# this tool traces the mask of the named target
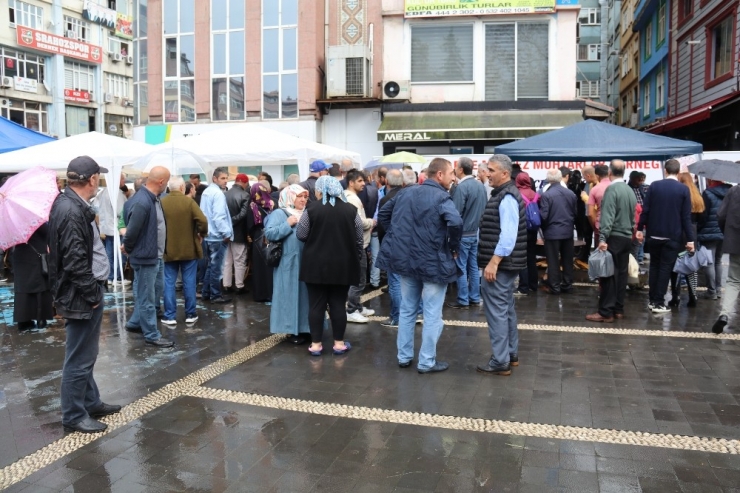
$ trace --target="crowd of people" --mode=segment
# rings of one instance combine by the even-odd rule
[[[715,262],[703,269],[707,284],[706,299],[715,300],[722,296],[722,253],[730,253],[728,287],[713,332],[723,332],[740,291],[740,227],[740,188],[709,180],[703,194],[675,159],[665,162],[665,179],[645,185],[645,175],[634,170],[625,180],[626,162],[616,159],[607,166],[550,169],[540,186],[505,155],[494,155],[476,168],[471,160],[462,156],[456,166],[442,158],[433,159],[424,170],[377,168],[371,175],[355,168],[349,160],[336,165],[314,160],[305,181],[292,174],[277,188],[265,172],[254,182],[240,173],[228,190],[228,169],[216,168],[207,186],[194,174],[188,182],[157,166],[130,191],[122,177],[117,191],[120,214],[114,214],[110,199],[115,187],[99,188],[100,174],[108,171],[84,155],[69,163],[66,187],[53,204],[49,221],[26,242],[13,248],[13,264],[25,274],[15,277],[14,317],[20,331],[43,325],[54,316],[65,319],[67,338],[62,384],[63,425],[71,431],[98,432],[106,426],[94,418],[117,412],[121,407],[103,403],[92,375],[98,347],[104,292],[118,282],[113,274],[115,235],[119,235],[124,264],[133,272],[134,311],[126,323],[127,331],[141,333],[145,343],[158,348],[173,347],[173,341],[162,336],[158,323],[171,327],[178,325],[177,290],[183,291],[185,325],[198,322],[197,299],[214,304],[231,303],[230,295],[250,292],[254,301],[270,305],[270,332],[286,335],[293,344],[307,344],[310,356],[322,356],[324,331],[331,327],[333,355],[346,354],[353,346],[345,339],[346,323],[367,323],[375,312],[361,304],[366,284],[378,289],[385,275],[391,307],[382,327],[397,327],[397,360],[402,369],[413,365],[415,325],[423,323],[416,367],[420,374],[445,371],[449,364],[437,358],[436,347],[444,326],[442,313],[449,284],[456,284],[456,299],[445,304],[451,309],[463,310],[482,305],[489,331],[491,357],[476,368],[486,374],[509,375],[519,363],[516,296],[529,296],[539,290],[558,297],[573,293],[574,268],[586,268],[592,248],[612,254],[613,276],[599,278],[598,309],[585,319],[606,324],[624,318],[630,259],[641,265],[649,253],[649,311],[664,314],[679,304],[682,281],[688,286],[688,307],[697,306],[697,272],[677,276],[673,267],[680,255],[692,255],[700,246],[712,252]],[[537,252],[542,248],[548,269],[541,280],[537,270]],[[39,260],[48,250],[48,268],[45,272]],[[672,299],[665,303],[670,284]]]

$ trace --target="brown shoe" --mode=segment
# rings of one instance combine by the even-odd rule
[[[624,314],[622,313],[617,313],[613,316],[617,319],[620,320],[624,318]]]
[[[601,316],[597,311],[597,313],[591,314],[586,316],[586,320],[594,322],[611,323],[614,321],[614,317],[605,317]]]

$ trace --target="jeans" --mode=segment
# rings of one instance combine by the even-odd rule
[[[574,241],[572,237],[568,239],[550,240],[545,240],[545,250],[547,262],[547,273],[548,275],[547,284],[551,291],[556,294],[562,291],[568,292],[572,290],[574,263]]]
[[[221,281],[223,274],[224,258],[228,245],[222,241],[204,241],[204,258],[206,258],[206,266],[202,289],[202,297],[205,299],[214,299],[222,297],[221,286]]]
[[[164,264],[163,259],[158,259],[158,265],[157,276],[155,282],[155,310],[159,317],[161,314],[161,305],[164,294]]]
[[[135,287],[136,294],[133,313],[127,324],[128,328],[140,328],[146,340],[155,341],[161,339],[161,334],[158,329],[155,302],[157,278],[163,261],[159,259],[157,264],[153,265],[144,265],[134,264],[133,267],[137,281]]]
[[[323,337],[325,314],[328,306],[334,341],[343,341],[347,322],[347,314],[345,310],[345,306],[347,299],[348,286],[344,285],[330,285],[306,283],[309,306],[309,325],[312,343],[321,343]]]
[[[729,254],[729,260],[730,260],[726,285],[724,296],[722,300],[722,306],[720,315],[731,316],[734,312],[737,299],[740,292],[740,255]]]
[[[401,294],[400,275],[389,271],[387,272],[388,284],[388,291],[391,300],[390,319],[395,322],[398,322],[400,314]]]
[[[360,259],[360,280],[358,285],[349,287],[347,307],[347,313],[349,314],[362,311],[363,307],[361,303],[361,297],[365,288],[367,273],[367,256],[364,250]]]
[[[457,302],[461,305],[467,306],[471,303],[480,303],[480,273],[477,262],[478,246],[478,240],[477,236],[463,236],[458,247],[458,256],[456,260],[457,266],[462,272],[457,281]]]
[[[644,261],[644,242],[639,242],[635,240],[632,243],[632,254],[639,263]]]
[[[204,252],[203,257],[196,262],[198,262],[197,283],[198,285],[202,285],[205,277],[205,273],[207,265],[207,258],[205,254],[205,250],[206,250],[205,246],[206,242],[204,238],[201,242],[202,251]]]
[[[603,317],[609,318],[616,314],[623,314],[628,279],[629,261],[629,257],[632,250],[632,242],[631,238],[620,236],[612,236],[607,239],[608,250],[611,254],[614,265],[614,275],[608,278],[600,278],[601,291],[599,301],[599,314]]]
[[[371,238],[370,244],[369,246],[371,254],[370,278],[370,282],[373,287],[378,287],[380,283],[380,269],[375,266],[376,261],[379,253],[380,245],[377,232],[373,232]]]
[[[107,236],[103,242],[106,252],[109,264],[109,270],[108,281],[113,281],[114,277],[114,238],[111,236]]]
[[[93,376],[93,369],[98,355],[100,334],[104,303],[102,302],[93,311],[91,319],[66,319],[65,324],[66,334],[65,357],[62,374],[61,393],[62,423],[66,425],[74,425],[87,417],[89,412],[94,410],[102,405],[98,389]]]
[[[514,285],[518,275],[518,271],[510,271],[498,270],[494,282],[484,281],[482,287],[483,304],[487,321],[492,352],[490,364],[495,367],[504,366],[510,364],[510,355],[518,354],[518,339],[517,316],[514,303]]]
[[[723,245],[723,240],[718,241],[704,242],[703,245],[712,252],[714,263],[702,268],[706,278],[707,290],[707,294],[712,295],[718,294],[722,287],[722,267]]]
[[[536,262],[537,232],[535,231],[527,231],[527,267],[519,272],[519,281],[518,290],[523,293],[527,293],[530,291],[536,292],[538,287],[538,274]]]
[[[225,256],[225,260],[223,272],[223,283],[224,287],[232,287],[232,278],[237,289],[244,289],[244,281],[246,273],[247,247],[246,243],[238,243],[232,242],[227,245]],[[232,267],[234,272],[232,273]]]
[[[177,311],[176,292],[176,283],[179,272],[182,271],[183,289],[183,293],[185,301],[185,313],[188,318],[196,315],[196,286],[197,264],[198,260],[193,260],[166,262],[165,267],[164,317],[167,320],[175,320]]]
[[[442,310],[446,292],[447,284],[425,283],[419,280],[401,276],[400,280],[401,290],[401,300],[399,324],[397,337],[398,359],[399,363],[405,363],[411,361],[414,355],[414,340],[416,320],[420,301],[423,300],[424,320],[422,331],[422,342],[419,354],[417,368],[423,370],[433,367],[436,363],[436,345],[444,327],[442,319]]]
[[[649,302],[656,305],[663,305],[673,269],[681,247],[678,242],[671,240],[658,240],[651,238],[648,241],[648,247],[650,255],[649,286]]]

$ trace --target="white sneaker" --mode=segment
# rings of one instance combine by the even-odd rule
[[[652,313],[667,313],[671,312],[671,309],[667,307],[663,304],[657,304],[659,305],[655,305],[651,308]]]
[[[116,280],[111,283],[114,285],[122,285],[127,286],[132,284],[132,282],[128,280],[124,279],[125,280]]]
[[[368,317],[372,316],[376,313],[375,312],[374,310],[363,307],[362,311],[360,312],[363,316]]]
[[[347,314],[347,322],[354,323],[368,323],[369,319],[364,316],[359,312],[352,312],[354,313]]]
[[[162,319],[161,322],[166,325],[170,326],[174,326],[177,325],[177,321],[176,320],[172,320]]]
[[[185,319],[186,324],[192,324],[198,321],[198,316],[196,315],[192,316],[194,317],[189,317]]]

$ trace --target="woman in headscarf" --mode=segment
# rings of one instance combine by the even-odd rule
[[[270,195],[270,190],[259,182],[252,185],[250,190],[251,200],[250,205],[251,213],[247,215],[247,229],[249,237],[252,241],[251,245],[251,267],[252,291],[253,301],[271,304],[273,289],[273,268],[267,265],[263,251],[259,251],[263,242],[264,222],[267,215],[273,210],[274,205]]]
[[[347,320],[346,305],[349,286],[358,284],[360,273],[360,257],[364,254],[363,243],[363,226],[355,207],[348,203],[340,183],[336,178],[329,176],[321,176],[316,182],[315,194],[316,200],[309,203],[299,221],[296,236],[305,243],[299,279],[307,284],[309,307],[308,318],[311,336],[310,355],[320,356],[323,349],[322,343],[325,311],[328,305],[334,340],[333,354],[344,354],[352,348],[344,338]]]
[[[308,198],[308,191],[296,184],[285,187],[280,193],[278,208],[266,217],[264,235],[271,242],[282,242],[282,256],[278,267],[274,268],[273,277],[273,291],[270,321],[270,332],[291,334],[290,343],[299,344],[307,343],[307,335],[310,331],[308,323],[309,304],[307,288],[304,282],[299,281],[299,273],[304,243],[298,240],[295,233],[296,225],[304,212]]]
[[[16,245],[13,249],[14,295],[14,319],[18,326],[19,331],[27,331],[35,327],[42,328],[46,327],[47,321],[54,317],[53,308],[53,300],[48,275],[43,273],[41,256],[48,253],[48,223],[44,223],[30,238],[27,243]]]
[[[527,267],[520,272],[518,288],[514,294],[526,295],[530,292],[536,292],[538,287],[538,274],[536,262],[537,231],[527,231]],[[527,172],[521,171],[517,176],[515,180],[515,184],[526,204],[533,202],[537,203],[539,199],[539,195],[533,191],[532,182],[530,177]]]

